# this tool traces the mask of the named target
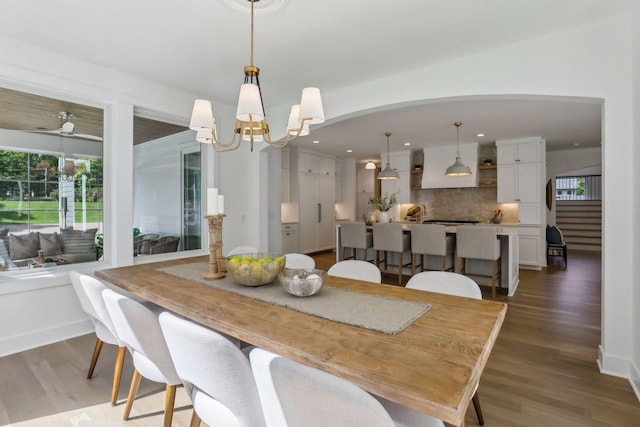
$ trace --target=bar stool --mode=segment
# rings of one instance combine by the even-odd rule
[[[361,249],[363,253],[362,261],[367,261],[367,251],[369,248],[373,248],[373,235],[371,231],[367,231],[366,226],[364,222],[347,222],[340,224],[340,234],[342,253],[345,254],[345,249],[350,248],[353,254],[349,257],[343,256],[343,260],[353,259],[357,261],[357,250]]]
[[[412,224],[411,229],[412,275],[414,275],[418,266],[421,272],[427,270],[433,270],[435,269],[425,268],[425,255],[437,256],[441,257],[441,271],[453,271],[455,266],[455,243],[454,236],[447,236],[445,226],[436,224]],[[415,263],[417,256],[420,256],[420,264]],[[450,259],[450,263],[446,262]]]
[[[409,234],[404,234],[401,223],[374,223],[373,229],[374,264],[376,264],[382,273],[398,273],[398,285],[402,285],[402,277],[403,267],[412,265],[409,263],[403,265],[403,256],[404,252],[409,251],[411,247]],[[398,258],[397,265],[394,265],[398,271],[389,270],[389,252],[396,253]],[[379,254],[381,250],[384,254],[384,260],[379,260]],[[384,268],[380,267],[384,262]]]
[[[460,273],[469,276],[491,278],[492,293],[492,297],[495,298],[496,292],[496,285],[499,281],[501,276],[500,260],[501,254],[501,246],[500,241],[497,236],[497,228],[489,226],[458,226],[456,234],[456,247]],[[466,259],[488,260],[492,262],[492,270],[491,275],[476,273],[470,273],[466,271]]]

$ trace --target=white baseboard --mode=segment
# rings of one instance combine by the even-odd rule
[[[630,379],[629,379],[632,387],[639,401],[640,401],[640,369],[632,362],[630,365]]]
[[[17,335],[6,338],[0,340],[0,357],[6,356],[64,340],[94,332],[94,324],[87,318],[62,325],[57,325],[51,328],[43,329],[31,332],[27,334]]]
[[[601,373],[623,378],[630,379],[630,367],[631,363],[629,359],[622,358],[604,353],[601,345],[598,347],[599,355],[597,362],[599,369]]]

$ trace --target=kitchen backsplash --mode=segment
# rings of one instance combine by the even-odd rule
[[[490,222],[496,209],[500,209],[503,215],[502,222],[507,223],[518,223],[518,209],[517,204],[502,204],[496,203],[496,188],[450,188],[448,189],[414,190],[415,203],[425,205],[427,219],[476,220],[482,222]]]

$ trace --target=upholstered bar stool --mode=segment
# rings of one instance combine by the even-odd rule
[[[487,277],[491,279],[492,293],[492,297],[495,298],[496,292],[496,285],[499,281],[501,276],[500,265],[501,246],[500,241],[497,236],[497,228],[489,226],[458,226],[456,234],[456,243],[457,255],[459,262],[459,270],[461,274],[474,277]],[[466,271],[466,259],[472,259],[492,261],[491,275],[473,272],[470,273]]]
[[[340,225],[340,230],[341,248],[343,255],[343,260],[353,259],[358,260],[357,253],[359,248],[362,252],[362,260],[367,262],[367,250],[373,247],[373,235],[371,231],[367,231],[365,222],[345,222]],[[344,256],[347,248],[351,249],[352,255],[348,257]]]
[[[436,224],[412,224],[411,229],[412,275],[414,275],[417,267],[420,267],[420,271],[431,270],[425,263],[425,255],[437,256],[441,257],[441,271],[453,271],[455,266],[455,241],[454,236],[447,236],[445,226]],[[420,259],[420,264],[416,262],[418,256]]]
[[[403,254],[411,249],[409,234],[404,234],[401,223],[374,223],[373,229],[374,264],[376,264],[382,273],[398,273],[398,284],[402,285],[402,271],[404,266],[410,267],[411,263],[403,264]],[[389,252],[397,254],[398,261],[393,265],[398,271],[389,270]],[[379,252],[383,252],[384,257],[381,261],[379,257]],[[384,268],[380,267],[384,263]]]

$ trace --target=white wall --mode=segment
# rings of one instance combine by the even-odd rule
[[[630,338],[632,346],[632,362],[630,370],[630,378],[636,394],[640,400],[640,267],[640,247],[637,243],[633,248],[632,256],[633,261],[632,274],[628,279],[632,285],[632,304],[633,309],[630,316]],[[632,82],[633,88],[633,114],[632,118],[633,128],[633,139],[631,160],[634,165],[640,164],[640,2],[635,1],[631,4],[634,24],[632,36],[633,44],[633,78]],[[636,172],[629,183],[630,187],[629,193],[633,198],[633,209],[629,216],[636,219],[633,223],[630,240],[634,242],[640,242],[640,225],[637,219],[640,215],[640,173]]]

